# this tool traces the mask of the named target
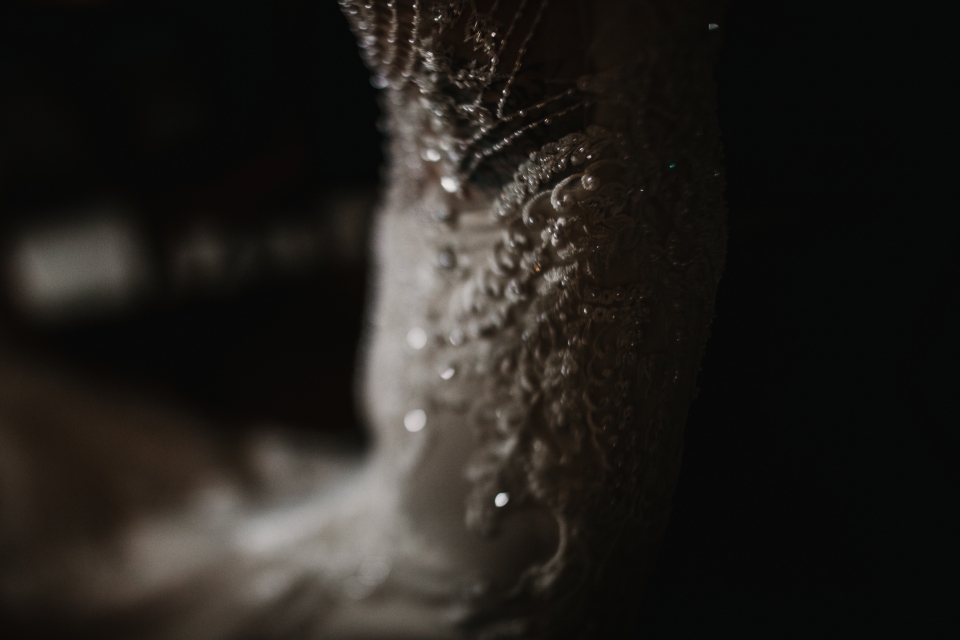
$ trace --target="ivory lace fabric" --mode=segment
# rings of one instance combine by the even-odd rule
[[[665,521],[680,459],[682,429],[708,327],[725,248],[719,139],[714,110],[713,59],[717,43],[709,7],[700,3],[594,2],[359,2],[343,2],[377,86],[383,87],[391,167],[376,249],[381,281],[366,384],[366,401],[385,441],[399,449],[419,447],[425,437],[398,428],[409,411],[423,412],[435,439],[461,438],[474,443],[462,457],[465,479],[462,524],[477,536],[495,537],[516,514],[539,511],[556,529],[556,546],[545,558],[516,567],[515,581],[476,586],[463,623],[488,633],[523,636],[596,632],[605,622],[601,610],[617,599],[604,585],[634,598]],[[421,495],[445,490],[424,479]],[[414,464],[414,474],[426,475],[427,461]],[[416,336],[412,349],[403,336]]]
[[[719,9],[707,1],[558,0],[341,0],[383,102],[390,155],[373,248],[376,279],[363,363],[362,404],[377,443],[365,465],[334,457],[314,463],[318,478],[313,495],[263,505],[228,501],[218,517],[150,519],[130,530],[126,560],[92,573],[79,569],[68,601],[83,611],[113,610],[162,600],[172,612],[153,634],[166,637],[521,638],[605,637],[626,626],[663,531],[681,458],[683,428],[710,322],[725,251],[723,183],[713,75]],[[174,539],[192,541],[181,573],[144,582],[143,575],[159,576]]]

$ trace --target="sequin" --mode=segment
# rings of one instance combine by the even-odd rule
[[[420,409],[416,409],[407,413],[404,417],[403,423],[407,431],[413,433],[419,432],[425,427],[427,420],[426,413]]]

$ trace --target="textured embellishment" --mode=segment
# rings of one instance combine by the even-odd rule
[[[431,407],[457,408],[478,443],[465,471],[471,487],[465,507],[465,526],[482,536],[495,536],[510,516],[527,508],[546,509],[557,523],[559,545],[551,559],[527,566],[517,584],[468,596],[463,625],[480,637],[545,637],[603,604],[588,587],[610,568],[607,558],[631,536],[654,536],[662,526],[682,447],[682,429],[709,323],[725,245],[717,137],[707,51],[699,46],[673,50],[651,11],[638,30],[638,51],[614,69],[572,77],[527,70],[524,63],[552,6],[548,0],[520,0],[511,14],[497,2],[449,1],[397,4],[342,0],[382,96],[392,159],[383,215],[415,217],[440,230],[426,260],[438,280],[419,321],[437,340],[419,354],[429,385],[409,392]],[[489,218],[480,234],[460,227],[464,209],[485,209]],[[457,248],[453,241],[474,232],[471,249]]]

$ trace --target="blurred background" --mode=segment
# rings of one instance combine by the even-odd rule
[[[4,279],[0,327],[9,340],[100,373],[167,389],[220,423],[238,425],[267,420],[307,426],[353,428],[352,371],[364,295],[367,227],[382,156],[374,92],[336,2],[304,1],[140,1],[4,2],[0,11],[0,232]]]
[[[730,0],[718,76],[731,228],[727,269],[720,287],[715,322],[688,427],[685,460],[667,541],[639,613],[643,638],[696,638],[728,632],[739,636],[930,635],[956,623],[957,567],[957,264],[956,205],[940,195],[956,181],[955,112],[948,65],[953,17],[925,8],[864,3],[776,3]],[[334,0],[4,0],[0,13],[0,342],[25,353],[173,399],[213,423],[229,440],[255,424],[274,423],[305,432],[360,433],[352,401],[353,367],[366,291],[366,237],[382,159],[376,100],[345,22]]]

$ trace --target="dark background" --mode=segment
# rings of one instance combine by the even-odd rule
[[[3,2],[0,21],[0,233],[14,235],[26,221],[70,219],[70,212],[103,201],[120,203],[145,231],[158,265],[199,218],[240,244],[275,218],[305,222],[326,194],[344,191],[374,199],[382,155],[375,93],[335,0],[135,0],[48,2]],[[122,314],[38,325],[0,301],[0,321],[19,344],[126,385],[173,392],[179,401],[226,428],[263,422],[354,428],[352,364],[359,332],[366,277],[364,263],[328,260],[289,277],[272,277],[254,265],[241,286],[228,281],[194,296],[177,295],[171,278],[161,275],[146,301]]]
[[[949,68],[955,18],[920,7],[871,3],[779,3],[731,0],[722,31],[725,42],[718,73],[730,220],[729,258],[717,299],[717,315],[687,429],[685,459],[664,548],[640,610],[642,637],[947,636],[957,628],[957,417],[957,237],[951,224],[958,211],[943,195],[956,185],[954,71]],[[46,212],[105,195],[120,197],[140,214],[161,246],[200,210],[227,225],[246,226],[279,211],[295,216],[332,188],[374,191],[381,159],[375,96],[334,0],[119,1],[73,6],[9,0],[0,9],[0,220],[7,230]],[[4,329],[28,348],[93,371],[165,390],[224,426],[274,420],[311,428],[353,424],[350,369],[360,324],[365,267],[329,264],[304,274],[186,300],[167,296],[120,317],[36,327],[7,308]]]

